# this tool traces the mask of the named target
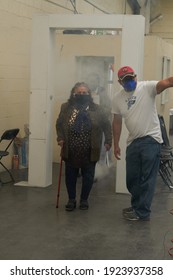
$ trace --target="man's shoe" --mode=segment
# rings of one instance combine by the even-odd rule
[[[79,208],[82,210],[88,210],[89,207],[88,202],[87,200],[80,200],[80,203]]]
[[[131,207],[127,207],[129,208],[125,208],[122,210],[123,214],[126,213],[132,213],[133,212],[133,208]]]
[[[133,221],[149,221],[150,219],[150,217],[141,218],[133,211],[134,212],[127,213],[123,213],[123,215],[126,220]]]
[[[76,207],[76,200],[72,199],[69,199],[69,200],[65,207],[66,211],[73,211]]]

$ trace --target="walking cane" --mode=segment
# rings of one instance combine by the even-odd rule
[[[62,163],[63,159],[62,161],[62,155],[61,157],[59,171],[58,186],[57,199],[56,204],[56,208],[58,208],[59,204],[60,190],[61,181],[62,171]]]

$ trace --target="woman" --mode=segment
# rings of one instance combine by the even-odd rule
[[[62,158],[65,162],[65,181],[69,199],[65,209],[70,212],[76,208],[76,186],[79,170],[81,168],[82,181],[82,185],[79,208],[83,210],[89,209],[88,199],[93,183],[96,163],[99,159],[103,132],[105,137],[105,150],[110,150],[112,143],[112,139],[111,124],[101,107],[93,102],[91,95],[91,92],[87,84],[81,82],[75,84],[71,91],[70,97],[66,103],[62,104],[59,116],[56,123],[57,140],[62,149]]]

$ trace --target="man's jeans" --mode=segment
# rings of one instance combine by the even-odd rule
[[[93,184],[95,171],[95,167],[96,163],[94,162],[92,162],[88,164],[87,167],[83,167],[81,168],[82,182],[82,187],[81,194],[80,196],[81,200],[87,200]],[[76,185],[79,172],[79,168],[76,168],[68,162],[66,162],[65,165],[65,180],[69,199],[75,199],[76,197]]]
[[[136,139],[127,147],[126,154],[126,182],[128,191],[132,194],[131,200],[131,204],[137,215],[141,218],[145,218],[150,216],[152,199],[153,199],[155,189],[156,181],[158,173],[160,160],[160,148],[161,146],[156,140],[149,136]]]

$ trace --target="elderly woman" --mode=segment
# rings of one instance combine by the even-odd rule
[[[74,85],[71,91],[70,97],[66,103],[62,104],[59,116],[56,123],[57,139],[58,143],[62,148],[62,158],[65,163],[65,182],[69,199],[65,209],[68,211],[73,211],[76,207],[76,186],[79,170],[81,168],[82,181],[82,185],[79,208],[83,210],[89,209],[88,199],[94,180],[95,168],[96,162],[99,160],[103,134],[105,138],[105,150],[110,150],[112,143],[112,139],[111,124],[102,108],[98,105],[94,103],[91,96],[91,92],[87,84],[83,82],[79,82]]]

